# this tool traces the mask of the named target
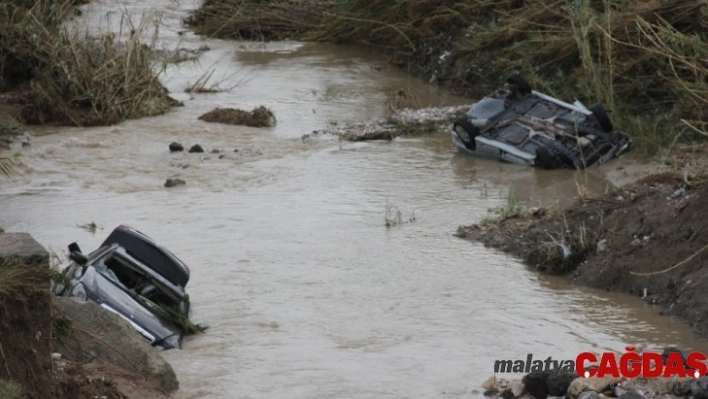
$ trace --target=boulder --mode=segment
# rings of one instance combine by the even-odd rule
[[[582,391],[588,390],[600,393],[612,388],[616,384],[623,380],[620,378],[615,378],[611,376],[606,376],[601,378],[596,377],[584,378],[577,378],[569,385],[567,393],[571,396],[577,398]]]
[[[189,153],[203,153],[204,151],[204,150],[199,144],[195,144],[190,148]]]
[[[184,150],[184,148],[181,143],[173,142],[170,145],[169,143],[169,148],[170,152],[179,152]]]
[[[551,373],[547,372],[532,372],[523,377],[522,381],[526,389],[526,392],[532,396],[537,399],[545,399],[548,395],[548,388],[547,381]]]
[[[95,358],[123,369],[127,372],[139,378],[153,381],[162,389],[168,393],[179,389],[179,384],[173,369],[145,339],[126,321],[116,314],[106,310],[94,302],[78,300],[70,297],[57,297],[56,301],[59,317],[63,317],[69,324],[65,336],[55,336],[55,351],[59,353],[64,357],[74,361],[88,361]]]
[[[550,375],[547,380],[548,394],[550,396],[565,396],[571,383],[576,379],[580,377],[575,373],[555,373]]]
[[[644,396],[639,393],[635,391],[629,391],[622,394],[617,398],[620,399],[644,399]],[[583,399],[581,398],[579,397],[579,399]]]
[[[497,380],[496,376],[492,376],[483,383],[482,386],[485,390],[497,389],[499,388],[499,384]]]
[[[186,185],[186,181],[183,180],[178,178],[168,178],[165,183],[164,186],[168,188],[169,188],[181,185]]]
[[[510,389],[514,397],[519,397],[524,393],[525,389],[525,387],[523,383],[519,381],[514,381],[516,382],[511,383]]]

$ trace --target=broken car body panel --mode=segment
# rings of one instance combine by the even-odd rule
[[[579,101],[571,104],[532,90],[520,76],[514,74],[508,81],[513,89],[503,89],[482,99],[452,125],[451,132],[455,145],[464,151],[479,155],[496,158],[502,161],[523,165],[538,166],[549,169],[562,168],[588,169],[596,167],[625,152],[630,148],[631,142],[626,134],[614,131],[606,111],[599,104],[589,109]]]

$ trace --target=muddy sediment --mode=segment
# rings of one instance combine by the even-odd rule
[[[651,176],[596,198],[580,199],[566,209],[532,213],[513,213],[499,220],[486,221],[470,226],[461,226],[456,234],[460,237],[480,242],[516,256],[535,269],[547,273],[569,276],[576,283],[597,288],[628,293],[658,306],[663,314],[677,316],[684,320],[701,336],[708,337],[708,306],[702,298],[708,287],[708,280],[703,269],[708,262],[708,209],[705,205],[708,195],[708,180],[689,181],[683,176],[671,173]]]
[[[235,125],[242,125],[250,127],[274,127],[277,121],[275,116],[272,111],[264,106],[255,107],[251,112],[245,110],[229,108],[217,108],[200,116],[199,120],[212,123],[219,123]]]

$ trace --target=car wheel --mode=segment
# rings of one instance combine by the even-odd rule
[[[530,94],[532,91],[531,87],[527,81],[524,78],[517,74],[513,74],[507,79],[507,83],[514,85],[516,85],[520,94],[525,95]]]
[[[453,128],[460,138],[464,142],[473,146],[473,148],[475,143],[474,139],[480,132],[479,128],[473,125],[466,117],[462,117],[454,123]]]
[[[535,165],[547,170],[556,169],[560,166],[559,159],[551,153],[549,149],[545,147],[539,147],[536,152]]]
[[[599,103],[598,103],[589,108],[598,122],[600,126],[604,132],[611,132],[613,129],[613,125],[607,112],[605,108]]]

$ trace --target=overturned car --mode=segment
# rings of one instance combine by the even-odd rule
[[[54,286],[54,292],[58,295],[76,297],[84,300],[96,302],[104,308],[117,314],[130,323],[150,344],[158,349],[181,348],[190,314],[190,299],[185,290],[190,274],[189,268],[171,252],[158,244],[146,235],[126,225],[121,225],[115,229],[99,248],[86,256],[76,243],[69,244],[69,248],[71,263],[63,269],[64,283]]]
[[[507,81],[508,87],[487,96],[471,107],[464,116],[454,122],[450,128],[454,144],[464,151],[483,156],[493,157],[505,162],[551,169],[561,168],[592,169],[631,149],[631,141],[625,133],[615,131],[607,112],[600,103],[588,108],[579,101],[570,104],[531,89],[530,85],[520,75],[512,75]]]

